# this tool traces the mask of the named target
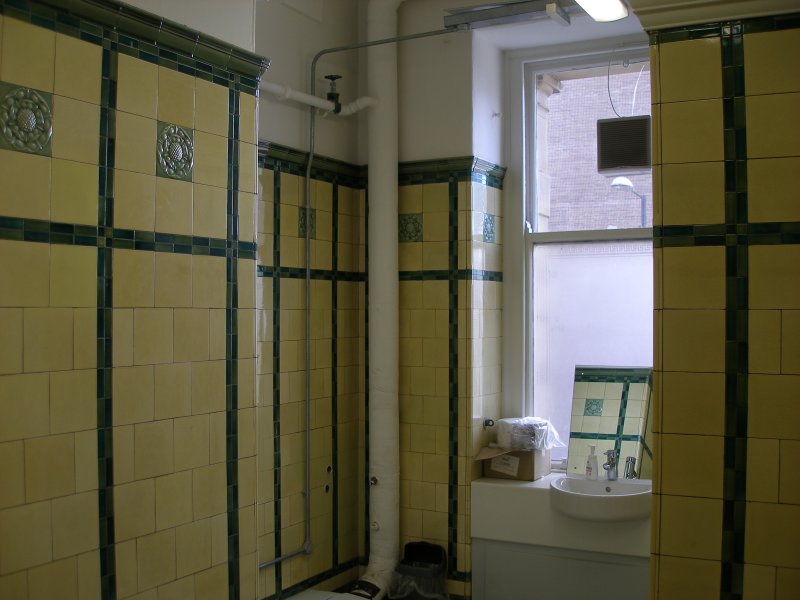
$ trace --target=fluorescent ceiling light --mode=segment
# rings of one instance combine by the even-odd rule
[[[576,0],[583,10],[588,13],[591,18],[598,22],[607,22],[619,20],[626,17],[628,13],[627,6],[620,0]]]

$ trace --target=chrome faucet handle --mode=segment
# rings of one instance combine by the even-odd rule
[[[609,449],[604,452],[607,458],[607,462],[612,466],[616,464],[617,462],[618,453],[613,449]]]
[[[630,456],[626,458],[624,474],[624,479],[634,479],[639,477],[635,469],[636,457]]]

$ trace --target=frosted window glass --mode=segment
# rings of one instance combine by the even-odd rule
[[[653,276],[652,241],[636,241],[626,242],[590,242],[536,245],[533,254],[533,325],[534,415],[549,418],[565,442],[569,438],[575,365],[643,367],[652,367],[653,333]],[[566,458],[567,448],[553,450],[553,459]]]

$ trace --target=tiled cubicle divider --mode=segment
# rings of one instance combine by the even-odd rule
[[[253,200],[256,168],[255,90],[264,60],[237,50],[211,48],[205,38],[111,2],[38,3],[2,1],[2,53],[0,67],[7,129],[17,130],[0,152],[4,185],[0,203],[0,230],[4,343],[0,411],[3,490],[0,517],[0,596],[18,598],[51,596],[123,598],[142,593],[255,598],[253,362],[254,270]],[[45,104],[52,102],[51,146],[37,144],[48,123]]]
[[[654,86],[655,196],[656,330],[655,459],[652,593],[663,599],[684,597],[777,598],[792,596],[800,580],[800,556],[796,542],[800,529],[800,494],[790,465],[797,456],[800,407],[797,402],[799,349],[796,323],[800,300],[797,272],[800,226],[795,175],[800,162],[796,108],[800,99],[800,85],[795,58],[800,50],[800,14],[662,30],[651,35]]]
[[[469,596],[470,569],[468,488],[474,474],[471,403],[479,400],[496,417],[499,401],[500,235],[489,241],[484,236],[485,213],[491,215],[499,232],[501,215],[500,192],[503,170],[471,158],[401,164],[400,170],[401,412],[401,543],[423,539],[442,545],[451,557],[448,572],[450,592],[455,597]],[[368,558],[366,464],[367,359],[366,318],[366,177],[363,169],[319,157],[312,170],[311,202],[316,226],[311,232],[312,324],[312,346],[312,415],[330,409],[332,428],[312,416],[312,444],[330,444],[334,470],[324,475],[330,457],[312,449],[312,498],[324,498],[326,483],[332,507],[312,514],[313,553],[264,570],[260,577],[260,597],[305,588],[324,581],[329,588],[354,577],[353,568]],[[297,480],[304,467],[301,444],[303,369],[304,231],[300,226],[304,194],[305,154],[272,144],[262,144],[260,159],[261,198],[258,223],[260,309],[258,373],[263,409],[259,416],[259,551],[262,562],[299,547],[302,541],[301,502]]]

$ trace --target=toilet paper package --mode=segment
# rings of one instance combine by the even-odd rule
[[[513,450],[549,450],[555,447],[566,447],[560,439],[557,431],[548,420],[537,417],[523,417],[521,418],[509,418],[501,419],[496,422],[497,428],[497,446]]]

